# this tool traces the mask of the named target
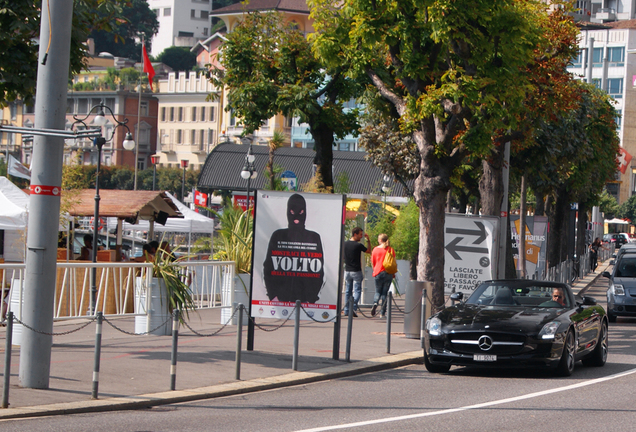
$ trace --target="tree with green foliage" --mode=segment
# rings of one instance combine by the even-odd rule
[[[232,110],[243,126],[243,134],[247,135],[260,128],[263,122],[280,113],[288,117],[298,117],[300,122],[308,124],[315,146],[316,153],[314,162],[317,167],[316,186],[318,190],[333,190],[332,166],[334,137],[343,138],[348,134],[358,133],[357,109],[345,109],[345,104],[358,94],[361,87],[344,75],[342,66],[332,67],[312,54],[312,46],[303,33],[285,21],[282,15],[275,12],[245,13],[242,21],[227,36],[221,58],[222,69],[211,69],[212,80],[216,86],[228,88],[228,111]]]
[[[367,76],[381,96],[391,104],[399,117],[400,131],[411,136],[421,158],[420,170],[415,183],[414,197],[420,211],[420,243],[417,279],[433,283],[432,302],[435,310],[444,306],[444,211],[453,173],[464,161],[467,155],[485,156],[493,149],[492,137],[497,130],[515,126],[510,113],[521,109],[529,85],[527,77],[520,73],[532,60],[533,50],[541,36],[538,23],[546,9],[539,1],[491,0],[459,0],[452,2],[432,0],[425,3],[410,1],[368,3],[363,0],[310,0],[316,33],[313,46],[321,59],[328,65],[346,67],[353,78]]]
[[[636,221],[636,195],[632,195],[629,199],[620,205],[617,214],[621,218],[628,219],[633,222]],[[610,218],[607,215],[606,218]]]
[[[0,65],[0,108],[17,99],[21,99],[27,104],[33,104],[37,75],[38,53],[39,48],[37,36],[40,32],[40,20],[41,0],[36,2],[0,0],[0,57],[2,61]],[[85,67],[87,52],[86,41],[90,32],[95,29],[112,30],[115,17],[121,15],[121,8],[119,4],[110,0],[75,0],[73,16],[70,53],[70,75],[76,75]]]
[[[172,46],[167,48],[156,57],[156,61],[162,62],[173,69],[175,71],[191,71],[197,64],[196,54],[190,51],[190,47]]]
[[[601,211],[604,215],[605,219],[612,219],[617,216],[623,217],[618,204],[616,200],[613,196],[609,194],[606,188],[603,188],[597,203]]]
[[[96,53],[107,52],[115,56],[129,58],[137,61],[141,61],[141,54],[142,48],[139,39],[140,35],[144,36],[146,42],[149,43],[154,35],[158,32],[159,26],[155,12],[151,10],[146,0],[116,0],[114,3],[118,5],[121,9],[121,14],[112,18],[111,25],[109,30],[94,29],[89,36],[94,40]]]

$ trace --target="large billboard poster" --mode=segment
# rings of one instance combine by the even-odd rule
[[[297,193],[269,191],[257,191],[254,230],[253,271],[251,309],[253,317],[286,319],[293,312],[296,300],[300,300],[306,313],[301,308],[301,319],[313,319],[321,321],[331,321],[338,312],[340,265],[342,242],[344,199],[342,195]]]
[[[525,247],[526,273],[530,276],[536,273],[540,275],[546,271],[547,238],[548,222],[548,218],[543,216],[526,216],[525,239],[526,242]],[[512,250],[515,264],[515,268],[520,269],[519,257],[520,231],[520,219],[518,215],[510,215],[511,230]]]
[[[445,217],[445,269],[444,274],[445,278],[444,289],[445,293],[460,292],[470,295],[475,288],[482,282],[493,278],[492,270],[496,263],[496,244],[498,218],[447,213]]]

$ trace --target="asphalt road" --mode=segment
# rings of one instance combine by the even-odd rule
[[[431,375],[421,365],[331,381],[227,398],[157,407],[143,410],[66,416],[0,422],[0,430],[41,431],[251,431],[325,431],[332,430],[369,431],[501,431],[594,430],[633,431],[636,418],[633,390],[636,385],[636,320],[619,318],[618,323],[610,325],[610,353],[608,362],[604,368],[587,368],[578,363],[573,375],[568,378],[557,378],[548,373],[533,371],[487,371],[453,368],[449,374]],[[588,292],[604,305],[607,280],[600,278]]]

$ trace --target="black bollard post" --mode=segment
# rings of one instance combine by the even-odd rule
[[[387,316],[386,331],[387,335],[386,344],[386,353],[390,353],[391,337],[391,329],[392,307],[392,293],[389,291],[387,294],[387,303],[388,301],[387,311],[386,318]]]
[[[178,340],[179,318],[180,313],[179,309],[175,309],[173,313],[172,338],[171,364],[170,373],[170,390],[175,390],[176,386],[176,376],[178,348]]]
[[[243,312],[244,306],[240,303],[238,304],[237,327],[237,342],[235,360],[235,379],[240,381],[241,352],[242,348],[241,349],[242,343],[242,330]]]
[[[353,296],[350,295],[348,303],[348,312],[347,335],[346,346],[345,361],[350,363],[350,357],[352,337],[353,310]]]
[[[297,372],[298,362],[298,354],[299,336],[300,314],[300,308],[301,304],[300,300],[296,300],[295,309],[295,322],[294,337],[293,350],[292,369]]]
[[[8,408],[9,404],[10,373],[11,360],[12,342],[13,320],[13,312],[9,311],[6,316],[7,324],[6,332],[5,359],[2,402],[1,408]]]
[[[100,311],[96,313],[96,337],[95,342],[94,361],[94,365],[92,387],[92,398],[97,400],[98,396],[99,377],[100,367],[101,345],[102,335],[102,331],[103,313]]]

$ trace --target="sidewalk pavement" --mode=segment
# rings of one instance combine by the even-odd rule
[[[13,346],[11,358],[11,380],[8,409],[0,409],[0,420],[4,419],[142,408],[159,405],[227,396],[339,378],[408,365],[423,363],[423,354],[419,340],[404,337],[404,313],[393,308],[390,347],[391,353],[387,354],[386,320],[370,316],[370,308],[363,306],[358,318],[354,318],[350,362],[345,361],[347,318],[341,321],[339,360],[333,360],[334,323],[324,324],[311,321],[300,321],[298,371],[292,371],[294,321],[257,319],[253,351],[245,351],[246,327],[243,325],[240,380],[236,380],[236,326],[227,326],[220,330],[220,310],[205,310],[191,314],[188,324],[197,334],[182,325],[179,330],[176,390],[170,392],[171,336],[128,335],[116,329],[110,323],[127,332],[134,332],[134,317],[113,318],[103,324],[98,399],[91,399],[94,360],[95,328],[94,322],[76,332],[88,320],[82,319],[54,323],[54,333],[65,333],[53,337],[49,388],[44,390],[22,388],[18,385],[19,347]],[[607,262],[600,265],[596,273],[591,273],[573,285],[574,293],[583,293],[608,266]],[[6,327],[0,330],[0,351],[5,351]],[[404,297],[396,299],[397,306],[404,312]],[[0,377],[4,370],[4,353],[0,363]]]

